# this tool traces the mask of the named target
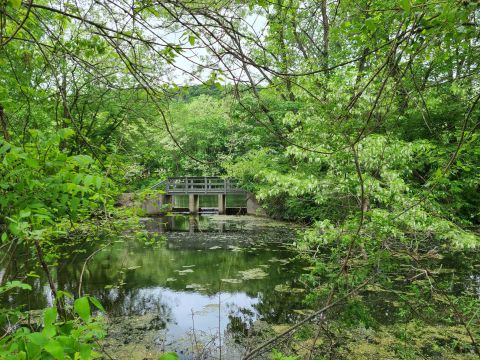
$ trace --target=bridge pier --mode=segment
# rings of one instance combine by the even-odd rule
[[[189,194],[189,212],[192,214],[197,214],[199,211],[199,195],[193,194]]]
[[[171,204],[172,196],[165,194],[159,194],[161,195],[152,196],[146,199],[141,203],[141,207],[142,207],[146,215],[158,215],[170,210],[171,210]]]
[[[247,214],[265,216],[267,215],[265,211],[260,205],[258,201],[253,193],[247,193]]]
[[[163,208],[163,205],[169,205],[173,204],[173,200],[171,195],[165,194],[160,194],[159,199],[159,201]]]
[[[224,194],[218,194],[218,213],[221,214],[225,214],[226,210],[226,195]]]

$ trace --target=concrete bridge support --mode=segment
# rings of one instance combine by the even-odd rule
[[[173,200],[171,195],[164,194],[160,194],[159,199],[161,205],[171,205]]]
[[[168,210],[171,210],[171,205],[172,195],[162,194],[145,199],[141,205],[146,215],[158,215],[163,213]]]
[[[260,205],[258,201],[253,193],[248,193],[247,196],[247,214],[265,216],[267,215],[265,211]]]
[[[200,208],[199,205],[199,195],[191,194],[189,196],[189,212],[192,214],[196,214],[198,213]]]
[[[225,214],[226,212],[226,195],[224,194],[218,194],[218,213],[221,214]]]

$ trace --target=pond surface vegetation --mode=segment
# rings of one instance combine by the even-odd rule
[[[254,324],[259,327],[262,323],[277,324],[294,321],[300,314],[291,310],[302,309],[302,299],[297,293],[303,291],[300,275],[307,272],[306,264],[296,258],[296,253],[290,247],[296,236],[297,228],[286,223],[251,216],[176,216],[141,219],[151,238],[144,241],[126,236],[115,241],[94,255],[87,263],[83,277],[82,292],[96,297],[104,305],[108,315],[109,332],[104,349],[115,358],[153,358],[163,351],[177,351],[185,359],[194,358],[195,354],[217,352],[221,341],[223,355],[230,359],[239,358],[240,350],[233,339]],[[66,261],[62,261],[53,269],[58,288],[76,294],[83,265],[88,254],[81,254]],[[33,291],[19,293],[6,300],[13,305],[24,304],[27,309],[38,310],[53,305],[46,279],[40,277],[31,281]]]
[[[311,312],[304,300],[309,291],[305,280],[313,269],[292,246],[302,228],[288,223],[250,216],[194,216],[176,215],[165,217],[140,219],[146,236],[140,238],[135,231],[127,231],[120,237],[108,240],[90,242],[90,249],[85,250],[85,245],[70,249],[69,256],[59,256],[56,265],[50,268],[58,288],[77,295],[81,277],[82,293],[96,297],[105,307],[108,336],[102,343],[103,350],[115,359],[155,359],[164,351],[176,351],[182,360],[221,358],[240,359],[246,345],[252,346],[282,331]],[[440,305],[426,302],[423,310],[424,334],[402,314],[401,298],[417,299],[416,290],[426,279],[415,277],[415,283],[406,287],[405,278],[411,278],[409,270],[413,265],[408,258],[399,257],[395,269],[408,269],[404,275],[399,272],[389,291],[377,286],[367,286],[358,296],[369,310],[359,310],[346,304],[332,309],[328,315],[333,330],[338,324],[337,335],[342,343],[338,351],[347,358],[368,359],[372,357],[394,359],[398,351],[398,331],[414,331],[418,347],[424,353],[445,354],[445,344],[469,343],[465,329],[440,321],[433,315],[448,311]],[[33,291],[17,290],[1,300],[3,305],[10,307],[22,306],[33,315],[54,304],[46,278],[19,249],[0,269],[0,277],[25,278],[24,274],[40,274],[26,277]],[[480,297],[478,254],[444,253],[438,252],[421,261],[440,274],[439,280],[450,286],[454,294],[473,293]],[[294,343],[285,346],[301,354],[303,350],[288,346],[307,346],[315,331],[307,326]],[[450,358],[471,358],[471,349],[451,345]],[[359,323],[355,331],[342,331],[341,319]],[[322,305],[309,302],[314,310]]]

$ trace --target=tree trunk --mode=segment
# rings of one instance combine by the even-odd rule
[[[325,77],[323,89],[324,93],[323,94],[324,101],[327,101],[328,84],[330,73],[328,70],[329,64],[329,23],[327,11],[327,0],[322,0],[321,7],[322,18],[323,34],[323,67],[325,70]]]
[[[69,109],[69,107],[67,101],[67,91],[66,76],[67,75],[63,74],[61,88],[59,89],[60,91],[60,95],[62,103],[62,107],[63,109],[61,127],[64,129],[69,127],[69,123],[71,122],[71,115]],[[59,145],[60,150],[62,150],[66,149],[67,145],[67,141],[64,139],[62,139]]]
[[[50,289],[54,298],[57,311],[61,319],[66,320],[66,314],[63,299],[57,297],[57,290],[52,278],[50,271],[46,262],[44,258],[42,249],[40,244],[38,240],[34,240],[34,243],[38,259],[41,265],[41,266],[47,277]]]
[[[6,141],[8,141],[10,140],[10,136],[9,136],[7,120],[4,110],[3,106],[0,103],[0,125],[3,136]]]

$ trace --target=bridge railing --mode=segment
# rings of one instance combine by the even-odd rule
[[[223,179],[219,177],[175,177],[167,179],[165,189],[167,194],[216,194],[239,193],[244,193],[244,190],[238,188],[233,180],[227,179]]]

